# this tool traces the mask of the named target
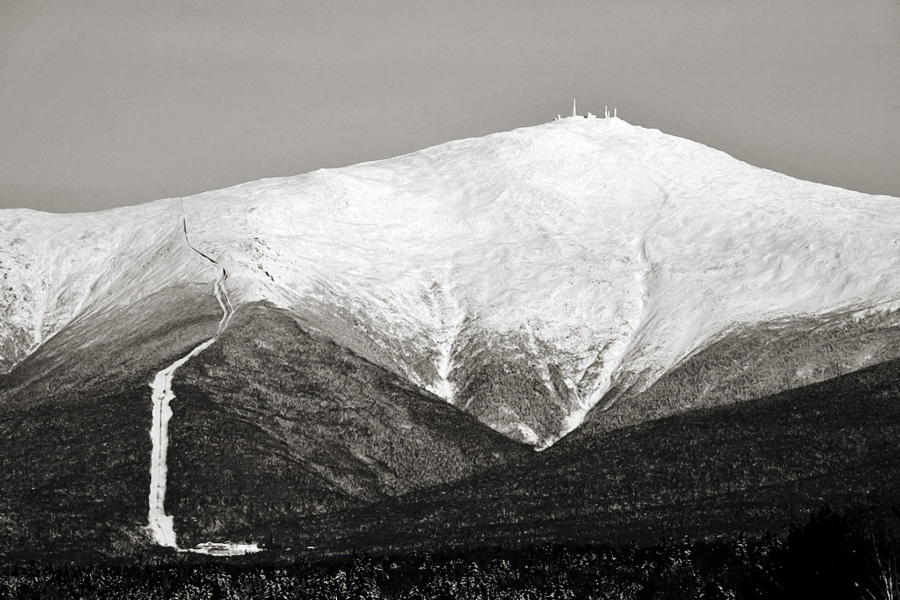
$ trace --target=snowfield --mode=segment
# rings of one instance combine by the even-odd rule
[[[208,281],[209,275],[184,241],[180,203],[177,199],[157,201],[143,205],[93,213],[51,214],[24,209],[0,210],[0,372],[5,372],[72,320],[116,306],[128,305],[172,283],[183,281]]]
[[[579,425],[586,413],[616,385],[644,386],[733,327],[797,315],[815,315],[848,308],[866,309],[900,300],[900,199],[859,193],[802,181],[749,165],[701,144],[612,119],[569,118],[542,125],[444,144],[397,158],[249,183],[182,199],[192,244],[228,271],[228,293],[234,305],[263,299],[293,311],[308,326],[462,408],[492,405],[478,416],[498,430],[543,448]],[[208,271],[187,257],[177,201],[163,200],[136,207],[82,215],[51,215],[25,211],[0,211],[0,277],[4,286],[0,318],[0,352],[7,368],[70,320],[110,302],[128,302],[162,287],[173,276],[208,282]],[[505,389],[523,373],[532,373],[542,386],[527,403]]]

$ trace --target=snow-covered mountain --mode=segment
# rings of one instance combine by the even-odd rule
[[[900,198],[867,195],[803,181],[751,166],[709,147],[619,120],[572,118],[509,132],[447,143],[397,158],[283,178],[266,179],[195,196],[90,214],[53,215],[21,210],[0,211],[0,369],[8,369],[72,320],[146,297],[175,282],[214,282],[218,273],[198,252],[210,257],[228,273],[227,292],[233,306],[264,300],[294,313],[305,326],[473,414],[498,431],[543,447],[579,425],[585,414],[617,386],[644,387],[730,330],[779,319],[891,308],[900,298]]]

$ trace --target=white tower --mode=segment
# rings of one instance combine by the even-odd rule
[[[573,99],[573,111],[572,115],[573,117],[577,116],[576,105],[576,101],[577,100]]]

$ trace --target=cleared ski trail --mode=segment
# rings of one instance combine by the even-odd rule
[[[151,480],[149,498],[148,528],[156,544],[182,551],[226,556],[252,553],[260,550],[256,544],[224,543],[205,542],[191,549],[180,549],[177,544],[172,515],[166,515],[164,506],[166,489],[167,466],[168,425],[173,413],[170,404],[175,397],[172,387],[173,375],[179,367],[214,343],[226,328],[233,314],[233,309],[225,287],[227,271],[214,260],[191,245],[187,235],[186,220],[183,220],[185,239],[192,250],[213,264],[220,271],[214,286],[214,293],[223,313],[214,336],[194,348],[187,354],[156,374],[150,386],[152,390],[153,412],[151,431],[152,446],[151,465]]]

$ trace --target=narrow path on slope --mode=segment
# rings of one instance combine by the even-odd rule
[[[197,249],[190,243],[182,203],[183,226],[186,243],[193,251],[214,265],[220,271],[214,286],[214,293],[223,313],[214,336],[194,348],[187,354],[156,374],[152,383],[153,417],[150,435],[152,440],[151,479],[149,499],[148,528],[157,544],[183,551],[225,556],[251,553],[260,551],[256,544],[220,543],[207,542],[190,549],[182,549],[178,547],[174,530],[173,517],[165,513],[164,505],[166,489],[167,467],[168,425],[172,415],[170,403],[175,397],[172,388],[172,381],[176,370],[215,342],[228,325],[233,314],[233,308],[226,290],[227,271],[213,259]]]

